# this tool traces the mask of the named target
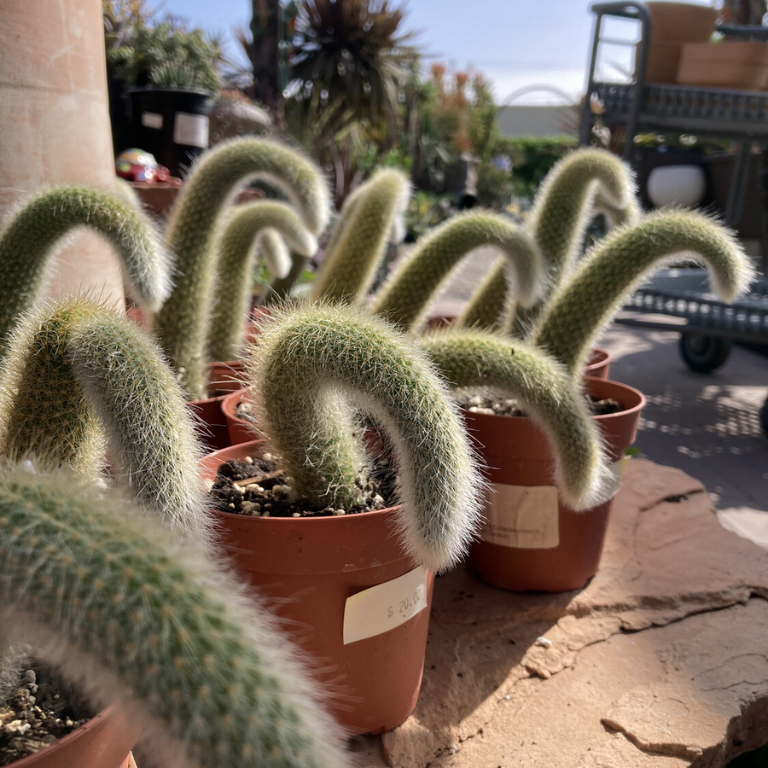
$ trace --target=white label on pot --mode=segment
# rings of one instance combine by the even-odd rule
[[[173,142],[177,144],[205,148],[208,146],[209,133],[209,121],[208,116],[192,114],[178,111],[175,115]]]
[[[161,114],[148,112],[143,112],[141,116],[141,121],[142,125],[153,129],[162,129],[163,123],[163,117]]]
[[[484,514],[486,518],[481,533],[484,541],[507,547],[524,548],[553,548],[559,545],[559,517],[557,489],[553,486],[516,486],[493,483],[487,498]]]
[[[402,576],[385,583],[370,588],[348,598],[345,605],[343,631],[343,641],[345,645],[384,633],[401,625],[427,607],[427,570],[423,567],[419,567]]]

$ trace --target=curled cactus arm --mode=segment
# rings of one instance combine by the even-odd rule
[[[157,310],[171,291],[170,262],[150,221],[142,214],[121,200],[100,191],[77,186],[63,186],[48,190],[31,198],[10,218],[0,236],[0,267],[3,277],[0,287],[0,357],[9,333],[20,316],[30,308],[41,292],[50,259],[56,248],[76,227],[85,226],[107,239],[118,254],[123,271],[138,302],[149,310]]]
[[[506,272],[506,259],[502,257],[495,262],[476,289],[465,306],[457,321],[457,327],[461,327],[492,330],[500,328],[505,317],[512,313],[515,305],[508,283]]]
[[[429,311],[430,300],[435,297],[454,269],[465,256],[473,250],[482,246],[493,246],[504,253],[508,281],[514,283],[514,294],[522,304],[529,305],[535,301],[542,287],[543,263],[538,247],[529,234],[504,217],[496,214],[470,212],[452,218],[422,239],[379,292],[370,310],[405,330],[416,327]]]
[[[514,328],[514,334],[524,339],[529,336],[548,299],[570,272],[581,250],[585,231],[593,214],[595,196],[616,211],[626,208],[631,212],[636,210],[633,175],[629,167],[618,158],[605,150],[588,148],[577,150],[564,157],[548,175],[537,194],[528,226],[542,253],[548,275],[547,289],[533,306],[519,309]]]
[[[313,284],[311,296],[313,300],[322,299],[356,305],[364,301],[376,273],[377,268],[385,253],[396,218],[401,215],[407,205],[410,189],[408,180],[402,173],[393,169],[384,169],[379,171],[355,193],[354,197],[347,202],[338,222],[317,277]]]
[[[281,278],[273,278],[270,282],[268,286],[265,286],[263,292],[259,298],[258,306],[269,306],[281,303],[289,297],[300,279],[309,262],[309,258],[294,252],[290,254],[291,262],[291,266],[289,271],[285,277]],[[262,243],[262,247],[266,247],[265,243]]]
[[[257,255],[264,255],[274,272],[276,266],[283,278],[290,269],[290,257],[285,242],[296,252],[310,257],[318,246],[315,237],[306,230],[294,209],[284,203],[264,201],[236,209],[224,226],[217,248],[219,254],[211,320],[208,337],[208,358],[215,361],[234,360],[240,356],[245,326],[250,312],[252,289],[252,277],[253,265]]]
[[[3,454],[15,459],[31,457],[42,467],[68,466],[90,475],[102,468],[105,436],[110,449],[115,472],[124,485],[130,488],[143,505],[159,511],[181,530],[203,532],[208,528],[204,493],[196,470],[199,450],[192,422],[173,374],[150,339],[132,323],[109,310],[75,299],[30,317],[14,335],[4,371],[4,380],[0,402],[0,442]]]
[[[544,353],[521,342],[512,342],[498,335],[482,331],[449,330],[433,332],[420,339],[420,344],[441,374],[456,388],[489,388],[519,401],[520,406],[546,433],[555,458],[559,491],[564,501],[575,510],[587,509],[605,500],[609,487],[599,436],[583,396],[562,365]]]
[[[654,270],[684,253],[686,258],[694,258],[708,267],[714,288],[725,301],[733,300],[747,288],[753,273],[749,260],[731,232],[698,213],[681,211],[669,212],[662,211],[650,214],[634,225],[611,234],[593,248],[573,275],[552,298],[534,336],[533,343],[549,352],[568,367],[574,376],[579,376],[592,344],[611,321],[625,299]]]
[[[353,436],[352,407],[374,417],[391,437],[399,472],[399,495],[404,507],[398,519],[404,544],[415,560],[439,571],[453,564],[462,553],[475,527],[480,483],[467,439],[442,383],[416,348],[376,318],[365,317],[345,307],[316,305],[278,314],[265,323],[250,366],[259,427],[285,463],[286,473],[292,477],[296,496],[320,505],[334,504],[353,505],[358,497],[356,483],[363,461],[361,447]]]
[[[293,149],[270,140],[245,138],[222,144],[202,157],[185,182],[169,222],[166,238],[179,262],[175,288],[157,316],[154,328],[184,387],[191,398],[206,397],[205,355],[216,271],[215,241],[221,213],[235,192],[248,180],[261,177],[287,194],[309,232],[316,235],[325,227],[329,216],[329,197],[324,179],[313,163]]]
[[[65,474],[29,474],[16,471],[0,473],[0,609],[9,639],[34,644],[36,654],[61,668],[65,675],[79,682],[88,697],[101,707],[118,701],[130,719],[143,727],[142,742],[157,765],[208,768],[344,768],[349,765],[339,730],[319,708],[318,695],[267,611],[245,597],[235,580],[217,569],[194,540],[182,540],[116,497],[98,496]]]

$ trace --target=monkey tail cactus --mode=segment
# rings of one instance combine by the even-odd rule
[[[440,373],[456,388],[489,388],[517,400],[522,408],[542,429],[548,437],[556,462],[556,475],[561,497],[574,511],[588,509],[605,500],[610,488],[609,475],[604,462],[600,438],[583,396],[562,365],[544,353],[522,342],[512,341],[486,331],[457,329],[436,331],[422,337],[419,343]]]
[[[311,296],[313,300],[322,299],[356,305],[364,301],[397,221],[402,215],[407,205],[410,193],[410,185],[404,174],[394,169],[387,168],[379,171],[346,202],[329,244],[322,266],[313,285]]]
[[[514,330],[516,336],[527,337],[548,299],[571,270],[581,250],[585,230],[591,217],[596,194],[605,207],[610,206],[615,215],[617,211],[625,211],[625,220],[637,215],[634,178],[629,167],[618,158],[605,150],[586,148],[571,152],[557,164],[546,178],[536,197],[528,226],[542,253],[548,275],[547,289],[532,307],[518,310]]]
[[[9,642],[29,642],[37,655],[61,668],[100,707],[118,701],[131,719],[143,726],[142,742],[158,766],[212,768],[348,768],[341,735],[317,703],[319,696],[295,658],[296,654],[266,611],[230,577],[218,569],[195,540],[182,540],[114,495],[100,496],[65,473],[31,474],[16,470],[0,472],[0,609]]]
[[[471,537],[476,524],[481,483],[464,430],[443,385],[417,349],[381,321],[340,306],[313,305],[279,312],[265,322],[250,367],[259,426],[292,478],[296,496],[318,505],[353,505],[358,495],[356,483],[364,462],[361,447],[353,436],[353,407],[375,418],[390,435],[399,469],[399,493],[403,506],[399,522],[404,545],[416,561],[440,571],[457,561]]]
[[[101,469],[105,434],[119,478],[146,507],[156,509],[182,530],[206,532],[208,517],[205,513],[205,498],[197,472],[198,449],[194,428],[179,387],[156,347],[140,329],[113,311],[79,299],[72,299],[27,317],[14,334],[3,369],[3,380],[0,392],[0,449],[3,455],[15,459],[31,457],[43,467],[69,466],[89,475]]]
[[[593,248],[570,279],[550,301],[533,336],[535,345],[546,350],[568,367],[574,376],[579,375],[593,342],[611,321],[625,299],[654,270],[684,254],[686,258],[694,258],[708,267],[715,290],[726,301],[730,301],[746,290],[754,272],[748,259],[732,233],[699,213],[683,211],[660,211],[648,215],[634,226],[621,229],[611,234]]]
[[[173,209],[165,238],[179,261],[175,288],[157,316],[154,327],[164,349],[190,398],[206,397],[205,355],[216,271],[215,245],[221,213],[236,191],[248,180],[261,177],[285,192],[298,212],[307,230],[316,236],[324,229],[330,214],[328,190],[319,169],[303,155],[284,145],[265,139],[242,138],[222,144],[204,155],[192,170]]]
[[[300,255],[311,256],[317,248],[316,238],[306,230],[294,209],[282,203],[267,201],[238,208],[227,222],[218,243],[218,276],[215,286],[213,309],[209,332],[208,353],[211,360],[232,360],[240,356],[245,326],[250,311],[253,262],[257,253],[263,254],[273,272],[284,278],[290,268],[290,256],[285,244]]]
[[[543,263],[538,247],[528,234],[504,217],[488,212],[470,213],[454,217],[434,230],[419,242],[377,295],[371,310],[402,329],[416,328],[429,311],[430,300],[435,297],[454,269],[469,252],[481,246],[492,246],[503,252],[509,281],[515,285],[514,293],[522,304],[529,306],[537,297],[542,287]]]
[[[3,277],[0,287],[0,356],[7,341],[7,336],[20,316],[30,308],[41,291],[51,257],[57,246],[77,227],[86,226],[108,240],[119,255],[122,268],[138,302],[149,310],[157,310],[171,291],[170,262],[150,221],[145,216],[122,200],[100,191],[78,186],[61,186],[39,193],[24,203],[8,221],[0,236],[0,267]]]
[[[513,295],[509,290],[507,271],[506,258],[500,257],[492,266],[475,290],[456,321],[456,327],[460,327],[491,330],[500,330],[503,326],[503,318],[514,313],[515,305]]]

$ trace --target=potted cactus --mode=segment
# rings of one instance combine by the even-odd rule
[[[488,479],[498,492],[487,500],[482,538],[471,546],[470,563],[487,582],[509,589],[557,591],[579,588],[596,572],[609,515],[611,500],[597,497],[595,506],[582,513],[563,493],[556,494],[548,466],[552,461],[542,433],[523,416],[498,416],[474,408],[464,413],[470,430],[482,448]],[[592,343],[607,326],[628,294],[654,270],[684,252],[708,266],[716,289],[725,300],[731,300],[745,290],[753,273],[748,260],[731,233],[700,214],[689,212],[659,212],[648,215],[635,224],[615,231],[594,247],[550,299],[532,330],[531,343],[563,364],[574,381],[579,380]],[[512,369],[530,352],[523,342],[510,341],[499,334],[467,336],[459,332],[434,331],[422,344],[440,371],[457,387],[487,387],[505,393],[505,381],[514,374]],[[615,400],[620,407],[616,412],[591,417],[600,427],[608,458],[619,475],[623,453],[633,440],[644,398],[636,390],[614,382],[585,379],[585,391],[598,400]],[[538,507],[531,508],[531,498],[538,498]],[[524,413],[535,413],[528,407],[520,407]],[[546,389],[547,381],[539,378],[540,385]]]
[[[120,702],[121,714],[113,724],[122,729],[122,754],[103,742],[103,731],[115,718],[109,708],[78,731],[14,765],[20,768],[98,768],[119,763],[141,730],[143,747],[163,765],[266,767],[275,766],[333,768],[349,765],[339,732],[319,707],[317,692],[296,660],[289,643],[275,630],[274,621],[253,599],[247,600],[240,585],[212,561],[196,536],[183,539],[132,504],[64,472],[43,473],[4,468],[0,473],[0,556],[2,567],[3,640],[7,643],[30,643],[37,654],[77,683],[96,708]]]
[[[216,517],[236,569],[274,598],[277,611],[295,630],[303,647],[328,665],[320,680],[343,686],[342,702],[333,713],[352,732],[384,731],[402,722],[416,705],[429,615],[422,609],[411,615],[414,594],[424,595],[419,607],[427,607],[432,573],[457,562],[474,530],[476,505],[481,488],[467,438],[440,381],[410,341],[378,319],[349,308],[319,304],[282,311],[265,321],[250,363],[254,404],[263,443],[242,444],[206,457],[201,464],[210,481],[226,459],[269,454],[279,456],[289,481],[238,479],[241,489],[253,482],[279,482],[279,496],[305,500],[305,510],[328,510],[327,516],[287,511],[288,517],[277,517],[261,502],[255,512],[251,500],[246,515],[228,513],[226,504]],[[556,435],[562,418],[590,437],[576,446],[572,469],[562,474],[574,499],[591,498],[601,481],[599,442],[569,377],[539,354],[552,379],[553,407],[534,416]],[[351,406],[372,417],[384,433],[398,471],[397,498],[386,508],[351,515],[360,493],[359,467],[368,465],[362,454],[363,442],[354,436]],[[364,621],[377,629],[369,636],[361,632],[359,605],[367,606]],[[407,620],[400,624],[387,623],[402,610]],[[343,705],[352,697],[358,702],[352,710]]]

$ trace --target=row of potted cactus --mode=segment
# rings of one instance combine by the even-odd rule
[[[421,242],[370,304],[365,298],[387,240],[395,236],[408,188],[397,171],[381,171],[348,200],[337,222],[311,300],[267,313],[245,360],[260,439],[201,459],[187,398],[206,395],[206,363],[239,352],[247,318],[247,282],[255,244],[268,255],[278,276],[287,270],[283,245],[307,255],[330,217],[322,175],[303,156],[274,142],[247,138],[215,149],[193,169],[164,237],[174,264],[141,214],[115,199],[82,189],[61,189],[41,194],[11,220],[0,239],[0,255],[17,276],[3,300],[0,410],[0,447],[6,460],[36,473],[9,468],[0,475],[0,560],[3,568],[2,597],[24,642],[57,639],[50,657],[79,679],[99,705],[119,698],[164,758],[205,765],[345,765],[337,731],[316,705],[317,695],[285,650],[274,621],[244,588],[259,587],[308,656],[332,717],[350,732],[379,732],[400,724],[414,707],[421,679],[433,573],[455,565],[470,546],[470,562],[486,580],[508,588],[561,590],[581,586],[596,570],[615,483],[609,470],[633,439],[643,396],[630,388],[589,378],[586,391],[620,401],[622,413],[592,418],[582,395],[582,370],[591,345],[628,291],[662,261],[687,250],[706,261],[726,299],[747,287],[749,264],[731,236],[701,215],[677,212],[638,218],[630,175],[616,159],[598,151],[577,152],[552,173],[530,226],[520,227],[485,212],[456,218]],[[303,519],[242,516],[209,510],[202,484],[225,459],[269,452],[280,457],[294,495],[314,507],[353,505],[369,463],[354,423],[361,412],[382,428],[398,470],[398,505],[377,511]],[[163,353],[147,333],[84,298],[41,308],[35,301],[54,244],[72,227],[87,222],[115,246]],[[463,317],[473,325],[416,334],[433,293],[465,254],[488,243],[505,254]],[[498,417],[455,410],[448,388],[486,388],[516,400],[527,416]],[[507,499],[518,515],[521,495],[542,488],[548,525],[529,541],[509,534]],[[239,185],[257,175],[283,189],[291,204],[265,202],[231,210],[226,206]],[[590,211],[606,210],[621,226],[574,265]],[[92,483],[106,459],[112,480],[133,496],[143,510]],[[365,621],[382,628],[344,635],[353,599]],[[403,598],[405,620],[393,624],[379,614]],[[586,551],[587,559],[568,575],[555,566]]]

